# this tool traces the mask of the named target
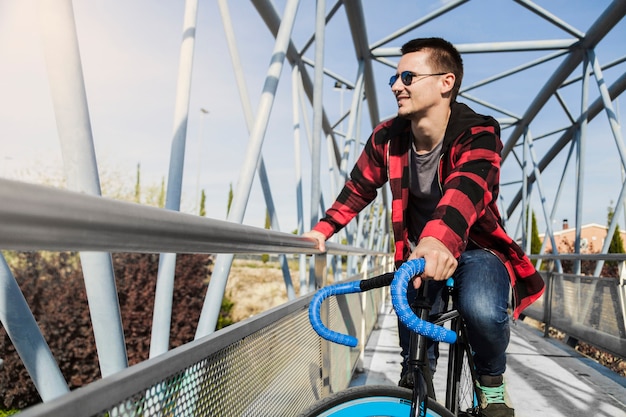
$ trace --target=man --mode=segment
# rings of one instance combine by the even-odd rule
[[[507,398],[503,377],[506,365],[506,351],[509,341],[509,309],[512,301],[514,319],[543,293],[543,281],[521,249],[505,232],[497,206],[502,143],[499,137],[499,125],[493,118],[477,114],[465,105],[455,101],[463,78],[463,63],[460,55],[453,45],[440,38],[422,38],[409,41],[403,47],[396,74],[391,77],[390,85],[398,106],[398,116],[376,126],[342,191],[323,219],[310,231],[303,235],[318,240],[320,250],[325,251],[325,240],[341,229],[376,197],[377,189],[389,182],[392,195],[392,215],[396,267],[407,259],[426,258],[425,272],[414,279],[413,286],[418,289],[424,280],[433,280],[431,287],[440,286],[445,279],[453,275],[458,296],[457,305],[468,325],[478,375],[482,416],[515,416]],[[408,351],[408,330],[400,325],[400,341],[405,359]],[[404,364],[400,385],[406,385],[406,364]]]

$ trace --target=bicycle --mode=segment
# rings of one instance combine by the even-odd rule
[[[392,304],[399,318],[411,331],[408,367],[413,376],[413,389],[382,385],[369,385],[350,388],[334,393],[312,405],[301,413],[300,417],[388,416],[393,417],[422,416],[432,417],[479,416],[476,386],[477,376],[474,370],[471,350],[467,338],[467,333],[462,317],[453,307],[453,280],[449,279],[446,286],[447,291],[442,312],[435,315],[434,319],[427,321],[431,307],[425,297],[426,285],[421,285],[414,305],[409,305],[406,294],[410,279],[424,271],[424,259],[416,259],[404,263],[395,273],[388,273],[370,279],[334,284],[320,289],[314,296],[309,306],[309,319],[315,331],[326,340],[356,348],[358,341],[355,337],[336,332],[325,327],[320,318],[320,311],[323,300],[331,296],[360,292],[391,285]],[[427,339],[450,344],[446,384],[446,396],[444,405],[436,401],[432,374],[430,369],[427,351]],[[449,322],[449,329],[442,326]]]

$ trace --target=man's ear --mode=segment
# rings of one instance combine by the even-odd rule
[[[456,77],[453,73],[447,73],[441,77],[441,82],[442,87],[441,94],[445,96],[449,95],[452,90],[454,86]]]

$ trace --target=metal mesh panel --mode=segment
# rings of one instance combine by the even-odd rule
[[[547,320],[544,316],[545,310],[544,302],[546,297],[545,293],[537,300],[523,311],[523,314],[533,318],[540,321],[544,322]],[[548,281],[548,272],[540,272],[540,273],[545,283]]]
[[[322,386],[319,369],[321,365],[320,340],[310,328],[307,315],[304,311],[296,315],[289,316],[213,354],[162,382],[154,385],[109,410],[102,412],[98,416],[230,416],[294,415],[319,398]]]
[[[359,340],[360,345],[365,344],[377,320],[382,300],[382,290],[373,290],[365,293],[351,294],[330,299],[330,307],[329,318],[330,328],[342,333],[353,335]],[[334,344],[330,346],[331,352],[330,356],[332,369],[330,383],[332,393],[346,388],[349,384],[360,356],[360,346],[353,348]],[[362,327],[362,320],[366,322]]]
[[[615,336],[624,337],[624,324],[622,320],[617,291],[617,280],[613,278],[602,278],[555,274],[554,285],[555,289],[553,298],[552,309],[553,321],[579,325]]]
[[[360,326],[361,315],[360,306],[360,294],[349,294],[351,295],[340,296],[330,299],[329,324],[329,328],[344,334],[349,334],[354,336],[361,341]],[[332,392],[336,392],[347,387],[350,381],[354,364],[358,358],[358,348],[351,348],[342,345],[330,344],[330,364],[332,371],[330,375],[330,387]]]
[[[334,389],[343,389],[349,382],[359,355],[359,350],[335,345],[322,340],[311,328],[308,318],[307,299],[300,299],[228,328],[204,339],[192,342],[151,360],[141,363],[112,376],[95,382],[48,403],[43,403],[23,411],[25,417],[60,415],[71,417],[96,416],[109,417],[154,416],[294,416],[327,393],[328,383]],[[370,300],[379,300],[375,290],[366,294],[356,294],[338,299],[332,298],[329,303],[330,328],[345,332],[347,327],[365,343],[367,336],[361,335],[362,297],[367,300],[365,311],[367,316],[378,311],[379,306],[369,308]],[[322,353],[328,346],[331,350],[326,357],[330,361],[329,378],[324,386]],[[332,385],[335,375],[341,383],[341,387]],[[368,324],[376,318],[366,318]]]
[[[626,357],[626,334],[625,319],[621,309],[619,290],[619,281],[615,278],[580,276],[568,274],[549,274],[543,273],[544,278],[552,288],[540,300],[524,311],[524,314],[547,323],[547,324],[565,332],[570,336],[585,341],[621,357]],[[546,317],[545,309],[549,310]]]

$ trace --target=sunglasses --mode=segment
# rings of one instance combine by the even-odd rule
[[[414,77],[421,77],[438,76],[448,74],[446,73],[442,73],[420,74],[409,71],[403,71],[402,73],[391,76],[389,82],[389,86],[393,86],[393,85],[397,80],[399,78],[405,86],[409,86],[412,84]]]

